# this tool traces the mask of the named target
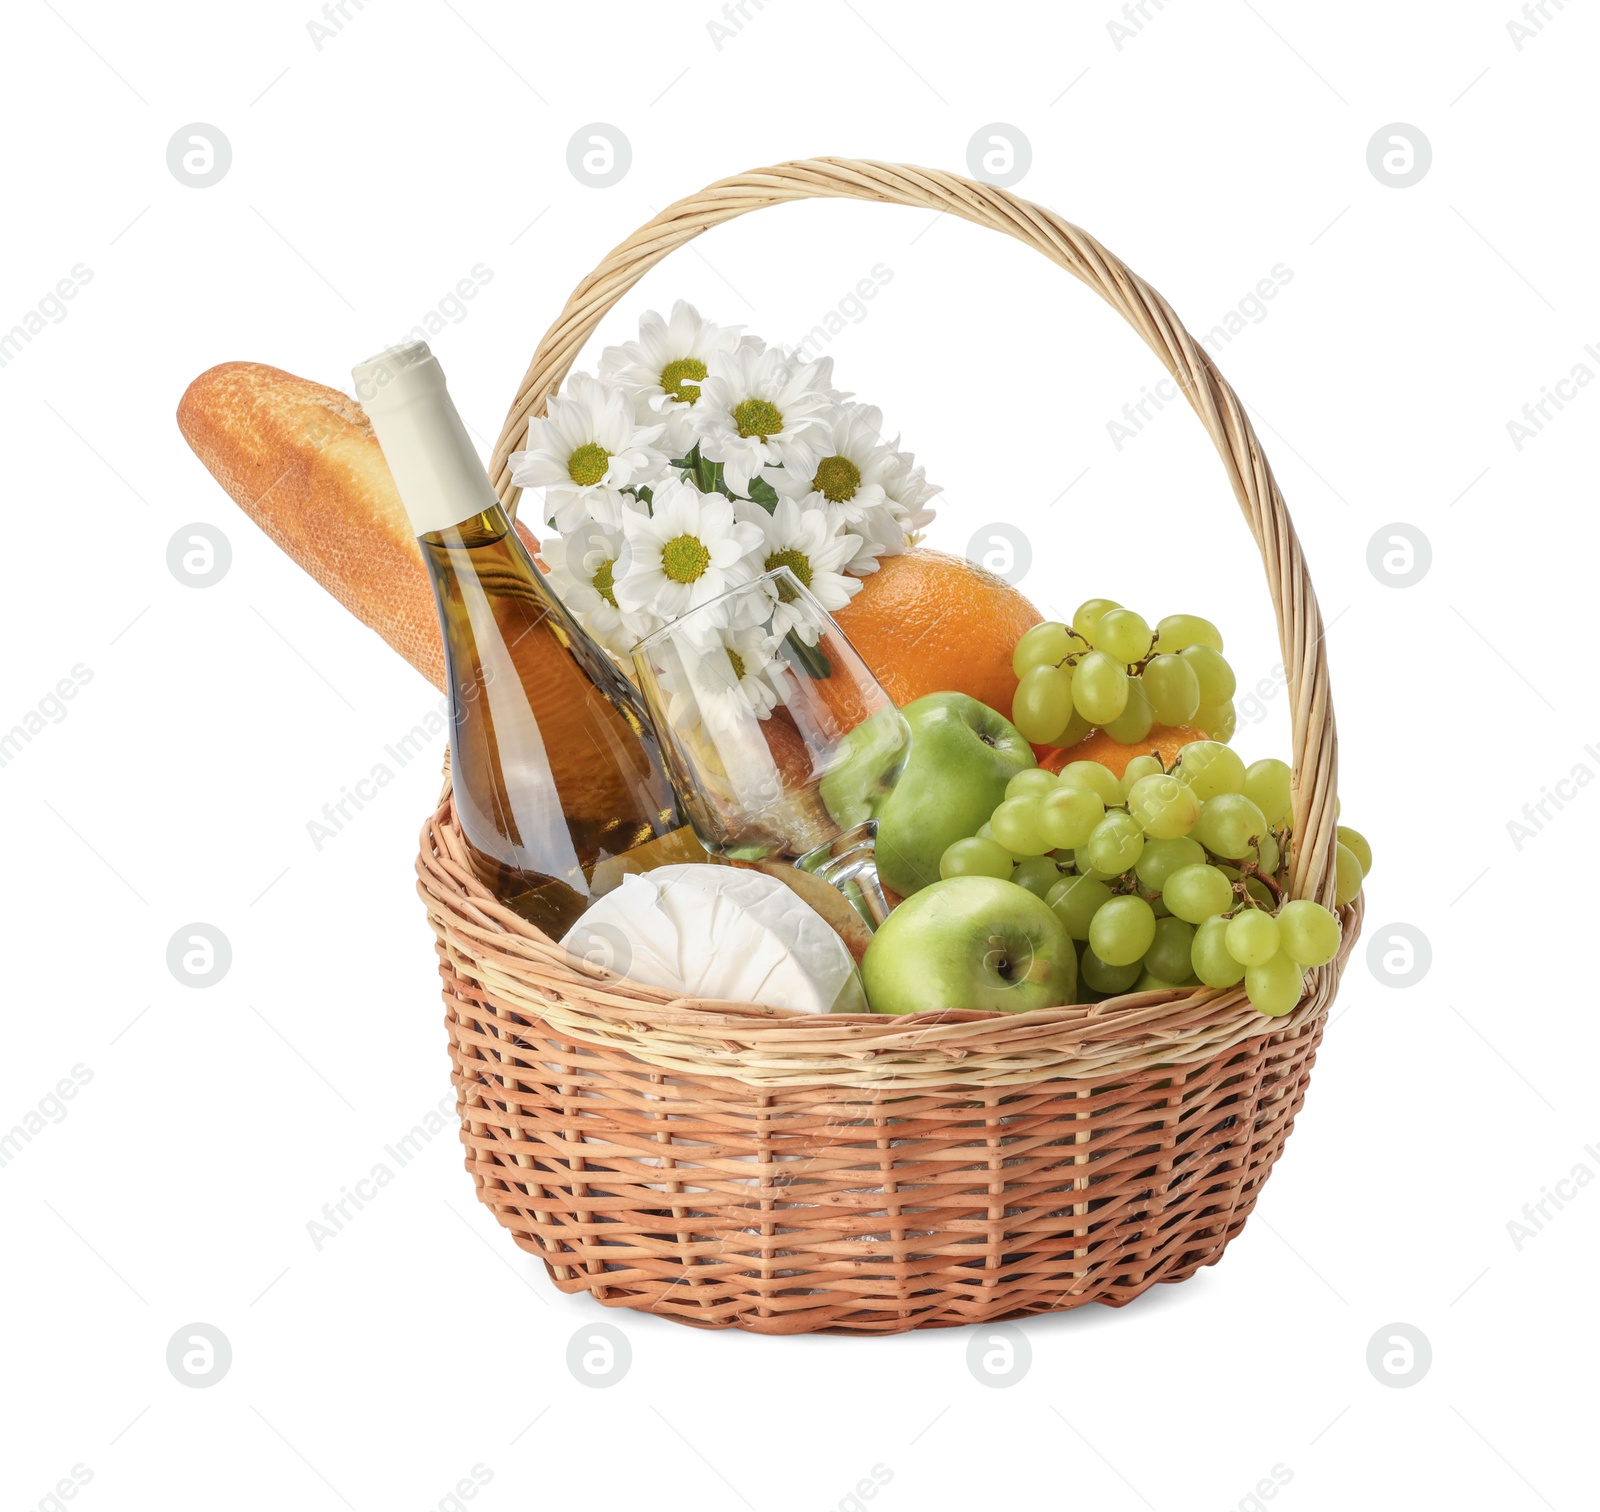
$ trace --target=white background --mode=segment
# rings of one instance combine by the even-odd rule
[[[0,729],[11,727],[80,663],[93,680],[4,767],[6,986],[0,1132],[27,1117],[77,1065],[93,1077],[0,1172],[0,1503],[34,1509],[79,1465],[81,1508],[438,1508],[476,1465],[492,1474],[470,1506],[835,1509],[875,1464],[893,1473],[873,1507],[1237,1508],[1280,1465],[1279,1508],[1592,1506],[1595,1186],[1583,1187],[1518,1247],[1506,1225],[1580,1163],[1599,1175],[1592,878],[1600,795],[1587,787],[1518,849],[1506,824],[1578,764],[1600,772],[1592,647],[1596,388],[1517,450],[1506,424],[1600,344],[1593,274],[1597,15],[1569,4],[1517,48],[1510,0],[1307,7],[1282,0],[1172,0],[1116,46],[1106,3],[941,9],[876,0],[773,1],[717,47],[705,6],[519,6],[482,0],[370,0],[316,46],[311,0],[233,6],[21,0],[6,11],[0,332],[82,263],[93,278],[0,372],[6,549]],[[1373,840],[1368,937],[1405,922],[1431,942],[1430,972],[1404,991],[1381,985],[1357,949],[1295,1134],[1256,1216],[1219,1266],[1132,1304],[1031,1320],[1027,1378],[994,1391],[968,1373],[966,1329],[870,1340],[710,1334],[560,1296],[476,1202],[449,1130],[320,1251],[306,1226],[450,1089],[430,937],[411,879],[416,833],[438,790],[437,751],[416,762],[319,851],[306,826],[437,701],[422,680],[273,548],[186,450],[172,416],[185,384],[216,361],[259,359],[329,383],[420,321],[480,262],[494,276],[434,344],[486,453],[535,343],[577,279],[654,210],[726,173],[815,152],[903,160],[966,172],[968,140],[992,122],[1028,138],[1033,165],[1016,188],[1084,225],[1147,277],[1204,334],[1281,262],[1294,276],[1220,356],[1282,477],[1329,619],[1347,817]],[[1200,426],[1174,406],[1118,451],[1106,424],[1160,374],[1140,342],[1072,279],[1000,236],[907,210],[829,203],[775,209],[716,231],[654,272],[601,332],[610,341],[678,295],[778,342],[797,341],[880,262],[894,277],[831,347],[841,384],[880,406],[948,491],[932,543],[962,552],[982,525],[1014,521],[1032,540],[1028,594],[1059,613],[1091,594],[1218,619],[1242,682],[1273,681],[1272,619],[1251,543]],[[634,1364],[619,1385],[586,1390],[565,1367],[568,1339],[599,1320],[627,1333]],[[185,1389],[165,1366],[168,1338],[198,1320],[231,1341],[232,1369],[211,1389]],[[565,165],[568,139],[598,121],[631,141],[632,169],[611,189],[580,185]],[[1398,1321],[1427,1336],[1433,1367],[1407,1390],[1380,1384],[1365,1364],[1369,1338]],[[167,170],[168,139],[194,121],[221,129],[234,157],[220,183],[197,190]],[[196,590],[167,569],[168,540],[194,521],[220,528],[233,549],[226,578]],[[167,940],[196,921],[232,942],[228,976],[196,991],[167,970]],[[1432,170],[1402,190],[1368,170],[1368,140],[1397,121],[1430,139]],[[1368,541],[1397,521],[1431,542],[1432,570],[1398,589],[1368,569]],[[1289,748],[1282,691],[1235,738],[1247,759]]]

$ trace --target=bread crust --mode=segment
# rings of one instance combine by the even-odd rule
[[[357,402],[340,391],[261,363],[227,362],[212,368],[191,382],[177,409],[178,426],[191,448],[239,506],[283,550],[348,609],[376,631],[438,688],[445,687],[445,668],[434,597],[418,545],[367,416]]]

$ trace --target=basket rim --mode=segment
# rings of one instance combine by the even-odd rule
[[[1342,943],[1335,961],[1306,973],[1310,985],[1293,1013],[1271,1019],[1250,1006],[1242,989],[1168,989],[1014,1014],[948,1010],[914,1015],[824,1014],[685,996],[631,979],[581,959],[496,900],[471,869],[446,782],[438,807],[423,826],[416,865],[419,888],[444,961],[458,977],[475,981],[504,1026],[514,1019],[545,1023],[577,1040],[623,1048],[666,1073],[723,1074],[749,1085],[883,1086],[1018,1085],[1056,1078],[1102,1082],[1125,1073],[1213,1060],[1262,1035],[1292,1035],[1326,1012],[1361,929],[1362,899],[1340,909]]]

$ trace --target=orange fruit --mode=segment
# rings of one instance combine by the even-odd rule
[[[1058,774],[1068,763],[1081,760],[1095,761],[1105,766],[1120,778],[1130,760],[1137,756],[1156,752],[1170,767],[1183,745],[1208,738],[1200,730],[1189,727],[1169,727],[1155,726],[1142,741],[1131,744],[1120,743],[1102,730],[1093,731],[1076,745],[1068,748],[1035,747],[1040,766]]]
[[[920,547],[880,559],[877,571],[863,578],[863,587],[834,618],[896,704],[902,707],[925,694],[946,691],[964,692],[1009,719],[1018,680],[1012,669],[1012,653],[1022,634],[1043,618],[1027,599],[1004,580],[966,560]]]

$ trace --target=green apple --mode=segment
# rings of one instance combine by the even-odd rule
[[[908,723],[897,708],[889,703],[859,723],[842,739],[819,783],[819,793],[831,817],[843,829],[849,829],[872,817],[877,803],[893,788],[902,771],[910,743]]]
[[[873,936],[861,965],[870,1008],[877,1013],[901,1014],[948,1009],[1024,1012],[1073,1002],[1076,993],[1077,965],[1074,943],[1056,914],[1031,891],[1010,881],[975,875],[937,881],[897,906]]]
[[[911,732],[911,746],[896,784],[873,802],[878,825],[875,857],[883,884],[904,898],[940,879],[939,860],[950,844],[974,835],[1005,797],[1007,782],[1020,771],[1037,766],[1031,746],[1009,720],[971,697],[957,692],[929,694],[908,704],[902,711]]]

